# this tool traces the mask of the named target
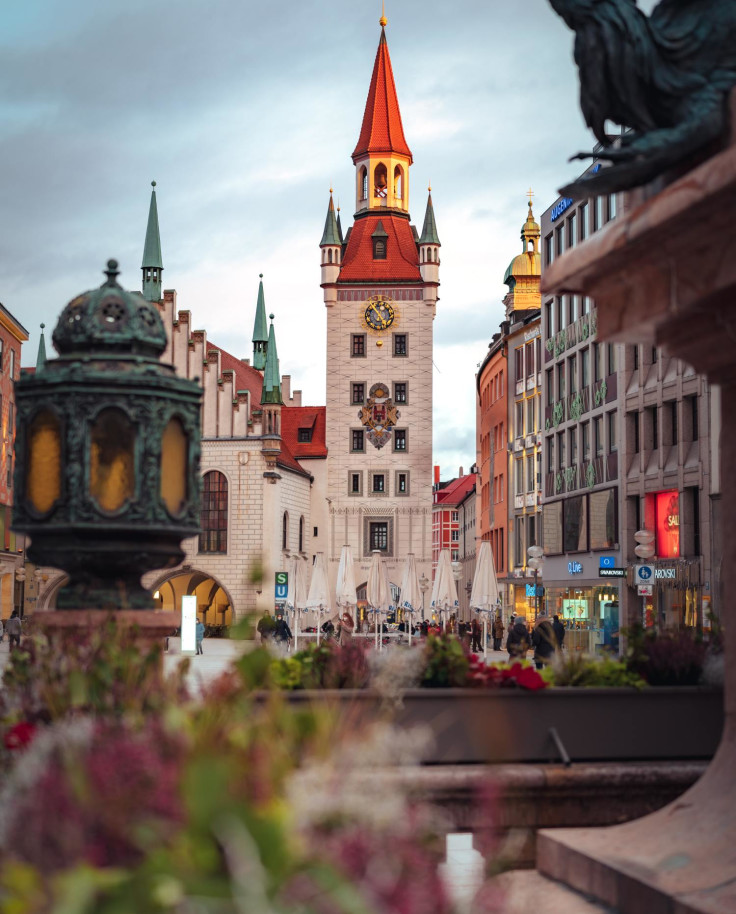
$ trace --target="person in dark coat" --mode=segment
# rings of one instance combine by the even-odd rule
[[[560,621],[559,617],[556,613],[553,617],[552,627],[555,635],[557,649],[561,651],[563,647],[563,644],[566,631],[564,624]]]
[[[530,634],[526,624],[526,618],[522,615],[517,615],[514,620],[513,624],[509,630],[506,645],[510,660],[524,660],[530,645]]]
[[[478,619],[474,618],[471,624],[472,646],[472,652],[479,653],[483,650],[482,641],[482,629]]]
[[[534,660],[536,669],[541,669],[546,665],[550,663],[557,647],[557,642],[552,624],[546,616],[538,616],[532,635],[532,643],[534,650]]]
[[[493,651],[501,651],[501,647],[504,633],[504,625],[500,615],[496,615],[493,625],[492,634],[493,632]]]

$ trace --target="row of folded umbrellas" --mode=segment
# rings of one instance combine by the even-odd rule
[[[376,550],[372,554],[366,588],[366,599],[370,609],[377,614],[385,614],[398,608],[411,613],[422,610],[422,595],[414,555],[410,553],[406,557],[398,602],[393,601],[386,563],[380,551]],[[322,613],[332,605],[324,553],[319,553],[315,560],[308,590],[306,582],[307,569],[303,560],[293,557],[290,566],[286,602],[289,609]],[[470,599],[470,608],[480,612],[491,613],[499,604],[499,594],[492,554],[489,542],[482,542],[479,548]],[[458,609],[457,591],[448,549],[441,549],[428,609],[442,613]],[[346,610],[358,603],[353,559],[351,546],[344,545],[341,552],[336,585],[336,607]]]

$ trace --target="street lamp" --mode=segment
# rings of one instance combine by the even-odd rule
[[[539,599],[538,576],[544,562],[543,550],[541,546],[533,545],[527,548],[527,567],[533,571],[534,575],[535,614],[535,618],[539,611]]]
[[[422,621],[426,620],[425,619],[425,593],[429,590],[430,584],[429,580],[423,571],[419,579],[419,587],[421,592],[422,598]]]
[[[59,358],[49,360],[33,374],[23,372],[15,387],[17,418],[13,529],[32,538],[26,554],[33,563],[66,570],[70,580],[57,594],[58,610],[154,610],[155,601],[139,580],[148,570],[175,567],[184,557],[181,542],[199,532],[200,386],[176,374],[173,365],[160,361],[168,342],[158,307],[117,284],[118,264],[109,260],[104,285],[74,298],[62,312],[52,337]]]

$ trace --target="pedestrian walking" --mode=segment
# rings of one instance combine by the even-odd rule
[[[553,617],[552,627],[556,638],[556,647],[558,651],[562,651],[566,630],[564,624],[560,621],[559,617],[556,613]]]
[[[203,654],[203,640],[205,633],[205,627],[202,621],[198,618],[195,629],[196,649],[196,654],[198,655]]]
[[[538,616],[535,625],[532,635],[532,644],[534,648],[534,660],[536,669],[540,670],[546,665],[550,663],[554,655],[557,643],[555,636],[553,627],[547,616]]]
[[[287,652],[292,640],[292,633],[288,624],[283,614],[278,614],[273,631],[273,638],[275,643],[282,653]]]
[[[472,652],[479,653],[483,650],[482,643],[482,628],[478,619],[474,618],[471,624],[471,628]]]
[[[509,660],[524,660],[530,645],[530,634],[526,624],[526,618],[522,615],[517,615],[510,626],[506,644],[506,648],[509,654]]]
[[[501,647],[504,633],[504,625],[500,615],[496,615],[493,624],[492,632],[493,636],[493,651],[501,651]]]
[[[257,625],[257,631],[260,636],[262,645],[265,645],[269,641],[273,634],[275,626],[275,621],[268,610],[266,610]]]
[[[5,625],[5,630],[8,636],[9,644],[9,651],[12,651],[14,645],[20,648],[20,641],[22,630],[21,620],[17,610],[14,610]]]
[[[344,645],[351,640],[355,629],[355,623],[351,616],[348,612],[344,612],[340,619],[338,621],[336,629],[336,639],[340,645]]]

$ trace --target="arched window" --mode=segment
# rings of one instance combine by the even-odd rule
[[[225,475],[217,471],[210,471],[204,475],[200,516],[200,523],[202,530],[199,537],[199,553],[227,553],[228,501],[228,485]]]
[[[360,170],[359,174],[360,186],[360,200],[367,200],[368,196],[368,176],[367,169],[364,165]]]
[[[299,522],[299,533],[298,548],[300,553],[304,551],[304,529],[305,521],[303,516],[301,516]]]
[[[333,254],[332,249],[329,249],[328,254],[328,263],[330,263],[330,265],[333,261]]]
[[[282,520],[282,550],[286,550],[288,547],[288,512],[284,512]]]
[[[403,172],[400,166],[396,165],[394,172],[394,199],[403,203]]]

